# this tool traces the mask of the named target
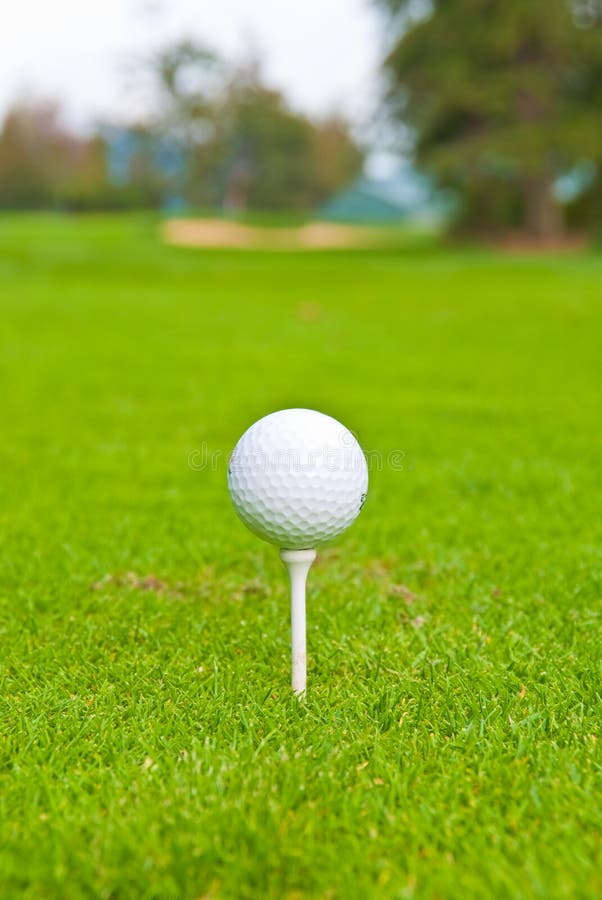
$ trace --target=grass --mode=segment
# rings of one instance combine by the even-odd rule
[[[162,247],[148,218],[69,219],[24,217],[0,218],[0,393],[2,404],[0,455],[0,895],[4,898],[593,897],[602,891],[600,775],[600,607],[602,576],[601,402],[602,398],[602,258],[533,259],[437,249],[299,254],[201,252]],[[368,501],[357,524],[318,560],[309,581],[310,692],[304,705],[290,697],[287,578],[275,551],[246,532],[231,510],[225,486],[226,455],[242,431],[260,414],[289,405],[317,406],[354,428],[373,461]],[[205,449],[214,462],[203,470],[191,466]]]

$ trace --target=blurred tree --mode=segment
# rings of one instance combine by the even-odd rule
[[[150,77],[151,89],[157,112],[152,121],[140,126],[161,140],[171,142],[174,147],[179,147],[187,162],[186,166],[176,166],[164,180],[167,193],[192,203],[203,202],[206,192],[201,180],[207,166],[199,165],[204,147],[208,147],[213,137],[215,124],[215,105],[225,77],[224,65],[213,50],[203,43],[185,40],[166,45],[150,56],[142,67],[145,74]],[[148,170],[147,175],[156,182],[159,173]],[[143,172],[139,164],[138,175]]]
[[[322,122],[316,122],[290,109],[283,95],[262,83],[258,66],[251,66],[237,72],[230,83],[217,112],[216,132],[218,141],[224,141],[223,158],[226,162],[224,205],[231,209],[284,210],[309,210],[354,178],[363,166],[363,155],[343,120],[333,117]]]
[[[364,153],[353,137],[348,123],[340,116],[331,116],[314,124],[312,141],[313,171],[313,202],[319,206],[342,188],[350,184],[362,170],[365,157]]]
[[[73,133],[63,122],[59,106],[52,102],[31,100],[15,103],[9,110],[0,129],[0,207],[21,209],[56,208],[77,210],[98,209],[119,209],[157,205],[160,194],[156,185],[157,173],[136,172],[138,161],[134,160],[132,176],[126,185],[112,184],[107,169],[107,149],[104,140],[98,135],[87,137]]]
[[[292,110],[281,93],[265,85],[256,61],[231,71],[205,48],[187,43],[164,49],[154,57],[157,81],[162,86],[159,130],[179,136],[186,143],[188,162],[184,192],[189,203],[204,206],[220,206],[228,211],[309,209],[356,175],[363,163],[363,157],[344,122],[334,118],[319,124]]]
[[[254,209],[302,209],[310,206],[312,179],[312,143],[313,127],[309,120],[289,109],[280,93],[263,85],[255,65],[234,73],[216,113],[216,140],[223,145],[223,201],[226,208],[231,210]]]
[[[390,84],[388,98],[395,117],[414,128],[417,161],[433,173],[440,185],[455,188],[464,200],[464,213],[469,224],[523,224],[532,234],[547,237],[559,234],[564,226],[561,206],[556,202],[553,188],[557,178],[583,160],[602,160],[601,94],[602,90],[602,4],[597,0],[448,0],[431,0],[426,4],[409,0],[377,0],[391,16],[398,35],[384,63]]]
[[[151,77],[151,82],[159,101],[159,114],[162,122],[171,129],[181,130],[182,136],[194,141],[198,140],[212,118],[213,102],[220,87],[223,74],[223,67],[217,55],[206,45],[187,39],[165,46],[148,59],[146,67]]]
[[[0,206],[23,208],[52,204],[57,193],[68,178],[72,168],[81,164],[86,149],[67,132],[61,123],[58,105],[50,102],[29,102],[23,101],[14,105],[7,113],[0,134]]]

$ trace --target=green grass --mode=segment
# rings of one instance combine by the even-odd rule
[[[188,251],[161,247],[149,219],[0,218],[0,633],[0,895],[4,898],[593,897],[602,891],[600,772],[600,621],[602,573],[602,257],[530,259],[428,249],[350,253],[268,254]],[[274,549],[251,536],[233,515],[225,485],[225,458],[239,435],[259,415],[293,404],[329,411],[355,430],[366,450],[386,457],[381,471],[373,464],[368,502],[357,524],[318,560],[309,580],[310,691],[305,705],[290,697],[287,577]],[[215,467],[196,472],[187,461],[204,446],[219,456]]]

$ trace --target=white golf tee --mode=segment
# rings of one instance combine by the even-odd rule
[[[306,581],[309,570],[316,557],[316,551],[312,549],[302,550],[284,550],[280,550],[280,556],[289,573],[291,589],[291,638],[292,660],[292,684],[293,692],[298,695],[304,694],[306,690],[306,671],[307,665],[306,642]]]

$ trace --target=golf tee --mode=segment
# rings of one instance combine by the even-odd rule
[[[306,649],[306,581],[309,570],[316,557],[316,551],[312,549],[304,550],[288,550],[282,549],[279,554],[289,573],[291,591],[291,640],[292,662],[292,687],[295,694],[300,695],[305,693],[306,687],[307,656]]]

